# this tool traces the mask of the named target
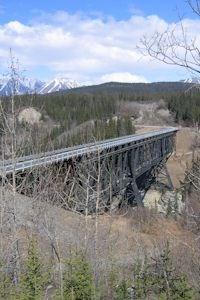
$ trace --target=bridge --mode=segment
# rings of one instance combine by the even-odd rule
[[[98,198],[98,209],[101,210],[108,208],[112,203],[113,197],[119,194],[123,195],[123,202],[141,206],[143,197],[146,191],[152,183],[158,181],[159,177],[164,178],[163,184],[168,185],[169,188],[173,188],[169,173],[166,166],[166,162],[175,149],[175,138],[178,128],[169,127],[147,133],[131,135],[73,147],[42,153],[38,155],[32,155],[16,158],[15,161],[11,160],[0,161],[0,178],[11,178],[16,174],[22,178],[27,174],[33,173],[35,169],[47,169],[47,166],[62,169],[62,172],[67,173],[69,177],[65,181],[65,198],[70,196],[73,201],[69,201],[71,208],[83,212],[86,208],[90,212],[94,211]]]

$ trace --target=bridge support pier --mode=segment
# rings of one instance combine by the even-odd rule
[[[139,205],[140,207],[143,206],[143,203],[141,194],[139,190],[135,179],[134,179],[132,183],[131,183],[135,197],[135,199],[138,207]]]
[[[136,205],[142,207],[143,205],[142,197],[141,193],[138,188],[136,181],[136,179],[132,179],[131,181],[126,188],[125,195],[125,199],[128,204],[132,205]]]
[[[163,185],[165,181],[166,182],[165,185],[168,189],[173,190],[174,188],[169,172],[167,166],[166,161],[162,161],[160,164],[159,168],[158,169],[158,173],[157,173],[158,175],[156,176],[157,180],[156,179],[157,183],[159,182],[162,182]]]
[[[165,161],[163,168],[167,179],[169,189],[171,190],[175,189],[174,188],[170,175]]]

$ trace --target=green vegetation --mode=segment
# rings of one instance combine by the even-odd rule
[[[66,265],[66,270],[63,282],[64,288],[64,299],[68,299],[85,300],[95,299],[93,276],[91,268],[88,262],[84,256],[83,254],[77,254],[73,255],[67,260]]]
[[[90,262],[82,253],[71,254],[64,265],[64,271],[62,279],[62,289],[58,288],[58,279],[54,269],[54,262],[51,260],[52,268],[52,272],[47,272],[48,267],[41,263],[41,256],[39,253],[36,239],[32,239],[29,244],[27,257],[24,263],[19,283],[14,284],[8,274],[3,273],[5,286],[1,284],[1,299],[24,300],[41,300],[48,296],[48,286],[51,290],[51,299],[74,300],[98,300],[104,299],[115,300],[129,300],[133,299],[138,300],[148,299],[167,300],[192,300],[199,299],[195,297],[196,292],[189,282],[185,274],[181,273],[173,267],[172,256],[168,243],[161,254],[153,258],[142,261],[138,261],[134,264],[129,266],[128,271],[125,266],[119,268],[116,263],[110,275],[105,269],[104,275],[99,284],[96,282]],[[110,282],[108,287],[106,288],[107,282]]]
[[[33,238],[29,243],[27,260],[26,258],[23,272],[20,278],[19,288],[19,292],[16,291],[16,298],[22,300],[37,300],[41,299],[44,295],[45,288],[48,281],[49,273],[44,271],[44,267],[38,252],[37,242],[35,238]]]
[[[169,244],[167,244],[163,252],[157,257],[153,257],[153,262],[146,260],[142,263],[139,261],[133,268],[133,279],[129,278],[124,279],[120,281],[115,290],[116,294],[115,299],[120,300],[125,299],[129,300],[134,299],[139,300],[148,299],[167,300],[196,299],[194,290],[191,288],[185,275],[178,272],[175,269],[171,260],[171,253],[169,249]]]
[[[184,93],[180,94],[179,94],[171,96],[168,100],[168,106],[171,111],[175,113],[175,118],[178,123],[184,121],[189,125],[193,125],[198,124],[200,123],[200,95],[198,94]]]

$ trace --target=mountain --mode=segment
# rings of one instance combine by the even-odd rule
[[[198,77],[192,77],[190,78],[186,78],[188,79],[181,80],[181,82],[195,84],[200,84],[200,78]]]
[[[13,86],[12,79],[4,77],[6,78],[0,78],[0,95],[5,96],[11,95],[14,91],[15,94],[24,94],[30,91],[28,87],[23,81],[24,80],[17,80]],[[15,91],[13,90],[14,88],[15,90]]]
[[[45,94],[63,91],[70,92],[72,88],[74,93],[98,93],[100,92],[110,94],[123,93],[130,94],[157,94],[170,93],[185,91],[196,85],[200,83],[200,79],[194,78],[183,80],[176,82],[165,82],[143,83],[128,83],[110,82],[97,85],[86,86],[82,86],[76,81],[72,79],[68,78],[56,78],[50,81],[43,81],[36,79],[27,79],[18,81],[16,87],[16,94],[34,93],[39,94]],[[12,81],[8,78],[0,78],[0,96],[9,96],[12,92]]]
[[[43,81],[36,79],[32,79],[26,78],[25,80],[21,80],[21,79],[17,80],[15,86],[15,94],[19,95],[22,94],[31,93],[44,94],[62,91],[74,88],[80,87],[80,84],[74,80],[67,78],[56,78],[51,81]],[[6,77],[2,77],[1,79],[0,77],[0,96],[8,96],[12,94],[13,85],[11,79]]]
[[[62,91],[74,88],[80,87],[80,85],[74,80],[67,78],[56,78],[49,82],[48,82],[41,87],[42,88],[38,90],[39,95],[40,94],[45,94],[55,92]]]
[[[35,92],[37,93],[46,83],[47,82],[36,79],[27,78],[26,80],[25,78],[25,83],[27,87],[28,87],[30,91]]]

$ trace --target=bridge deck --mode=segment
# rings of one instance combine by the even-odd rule
[[[88,154],[95,153],[121,146],[125,145],[129,145],[131,144],[134,148],[134,144],[138,144],[138,142],[144,142],[150,139],[154,139],[154,138],[158,139],[164,136],[171,135],[175,134],[178,130],[178,128],[171,127],[169,128],[164,128],[159,130],[141,134],[130,135],[112,139],[102,141],[93,143],[80,145],[72,147],[62,149],[49,152],[41,153],[37,155],[31,155],[17,158],[17,162],[13,163],[12,160],[8,160],[0,161],[0,173],[5,175],[13,172],[13,171],[22,171],[37,166],[45,165],[55,163],[53,162],[58,162],[71,159]]]

